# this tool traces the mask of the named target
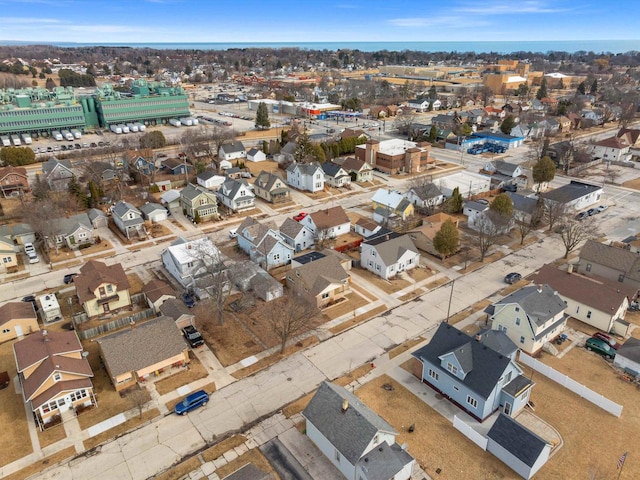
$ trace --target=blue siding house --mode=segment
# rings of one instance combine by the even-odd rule
[[[508,356],[491,348],[479,338],[472,337],[446,323],[441,323],[429,344],[412,353],[422,364],[421,380],[480,422],[499,410],[512,417],[528,403],[533,382],[526,378],[518,365]]]

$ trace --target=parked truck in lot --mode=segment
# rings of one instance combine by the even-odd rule
[[[122,134],[122,130],[120,126],[118,125],[112,124],[111,126],[110,124],[110,129],[113,133],[118,134]]]
[[[22,134],[21,135],[22,141],[27,145],[33,144],[32,143],[32,139],[30,135],[25,133],[24,133]]]
[[[69,141],[73,141],[74,139],[74,137],[69,130],[62,130],[61,133],[66,140]]]
[[[146,129],[146,125],[145,127],[144,123],[136,123],[140,132],[144,132]]]
[[[64,138],[60,132],[61,131],[52,131],[51,134],[53,138],[57,141],[63,141],[64,139]]]
[[[127,126],[127,127],[130,131],[131,132],[138,132],[139,130],[137,124],[133,123],[129,123],[125,125]]]
[[[75,139],[79,139],[83,136],[82,135],[80,131],[76,129],[72,129],[71,131],[70,129],[71,134],[73,135]]]
[[[3,147],[7,147],[11,146],[11,141],[9,137],[7,136],[1,136],[0,139],[2,141],[2,145]]]
[[[169,119],[170,126],[171,125],[175,127],[180,127],[182,125],[180,121],[177,119]]]
[[[21,145],[21,141],[19,136],[17,135],[12,135],[10,136],[13,146],[19,146]]]
[[[121,129],[123,134],[130,133],[130,131],[127,125],[123,124],[119,124],[119,126]]]

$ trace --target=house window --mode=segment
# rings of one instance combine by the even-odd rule
[[[587,313],[587,318],[590,319],[592,314],[591,310],[590,312],[589,310]]]
[[[579,312],[580,307],[578,306],[576,306],[576,313],[580,313]]]
[[[106,288],[107,289],[107,293],[112,293],[113,291],[113,286],[110,284],[108,284]]]
[[[280,254],[274,254],[273,256],[273,260],[276,261],[278,261],[280,258]]]
[[[454,391],[459,391],[459,388],[458,387],[454,385],[453,387]]]
[[[380,265],[376,265],[376,269],[379,273],[381,270],[381,269]]]
[[[447,363],[447,368],[451,373],[456,374],[457,374],[457,370],[458,370],[456,366],[450,363]]]
[[[340,453],[336,448],[335,453],[335,459],[339,464],[341,460],[341,456]]]
[[[2,330],[2,333],[5,334],[9,333],[11,330],[6,328]]]
[[[520,311],[520,307],[516,306],[515,309],[516,312],[519,312]]]
[[[368,264],[370,267],[373,267],[373,262],[371,261],[369,261]]]
[[[618,278],[618,282],[622,283],[623,281],[624,283],[624,274],[620,274]]]
[[[472,407],[477,408],[477,400],[469,395],[468,395],[466,399],[467,404],[471,405]]]
[[[591,271],[592,265],[593,264],[587,263],[586,267],[586,271],[589,272]]]
[[[376,257],[376,251],[375,250],[371,252],[372,256],[375,257]]]
[[[521,319],[518,317],[517,316],[515,321],[516,325],[520,325]]]
[[[526,337],[522,336],[520,338],[520,343],[523,344],[524,344],[525,340],[525,338]]]
[[[323,293],[321,296],[322,299],[325,299],[329,297],[329,293]]]
[[[428,370],[428,375],[433,379],[437,381],[439,380],[439,374],[435,371],[431,369]]]
[[[99,287],[99,293],[101,297],[104,297],[106,294],[105,287]]]
[[[62,379],[62,375],[59,373],[55,373],[53,376],[54,381],[56,381],[56,382],[61,380]]]

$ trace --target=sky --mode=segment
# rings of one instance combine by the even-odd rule
[[[425,0],[419,1],[397,0],[118,0],[0,0],[0,40],[36,42],[68,42],[89,43],[264,42],[459,41],[541,41],[564,40],[627,40],[640,39],[640,16],[636,15],[638,0],[618,0],[614,4],[605,0]]]

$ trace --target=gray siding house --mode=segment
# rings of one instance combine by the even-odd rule
[[[129,239],[136,236],[145,236],[144,225],[144,220],[140,211],[135,207],[127,202],[120,201],[113,207],[112,214],[114,223],[126,238]]]

